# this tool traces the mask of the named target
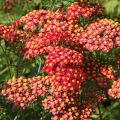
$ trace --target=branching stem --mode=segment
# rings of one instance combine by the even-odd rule
[[[104,120],[103,119],[101,111],[100,106],[98,104],[98,108],[100,119],[100,120]]]
[[[1,44],[0,45],[0,46],[5,55],[6,60],[7,64],[9,70],[10,78],[12,77],[10,68],[9,63],[10,65],[7,54],[6,53],[6,52]]]

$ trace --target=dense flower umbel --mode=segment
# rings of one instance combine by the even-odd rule
[[[75,45],[79,39],[80,35],[83,30],[83,29],[76,24],[72,24],[71,22],[62,21],[60,22],[54,19],[55,20],[47,20],[46,24],[44,24],[44,26],[40,31],[39,29],[38,34],[32,37],[31,38],[27,43],[26,41],[25,47],[24,56],[29,59],[31,59],[36,56],[39,55],[44,52],[44,47],[46,48],[46,47],[51,45],[52,46],[59,45],[57,44],[62,44],[62,42],[67,42],[71,43],[72,41],[72,45]],[[43,52],[41,52],[42,50]]]
[[[96,3],[84,2],[74,2],[71,6],[67,8],[67,11],[66,16],[68,20],[78,20],[79,15],[82,15],[83,18],[88,18],[92,16],[93,14],[97,13],[99,15],[103,14],[103,9],[100,5]]]
[[[50,71],[52,71],[53,67],[55,70],[55,67],[59,66],[60,68],[64,66],[65,65],[69,64],[78,65],[82,65],[83,63],[83,55],[80,53],[70,49],[61,47],[59,46],[55,47],[54,48],[49,50],[49,54],[47,55],[45,59],[46,59],[45,64],[43,70],[44,71],[48,73],[48,75]]]
[[[118,79],[118,80],[113,82],[111,89],[109,89],[108,94],[112,97],[118,99],[120,99],[120,79]]]
[[[92,110],[93,109],[89,107],[84,105],[85,104],[81,104],[81,103],[76,95],[69,92],[64,92],[58,91],[63,94],[59,94],[59,96],[55,97],[57,96],[49,96],[45,99],[42,101],[42,105],[43,105],[45,109],[50,109],[50,111],[53,115],[54,116],[50,119],[55,120],[69,120],[67,119],[74,120],[79,120],[77,119],[84,120],[85,118],[87,119],[91,114]]]
[[[53,86],[57,87],[61,86],[61,91],[70,91],[75,92],[80,91],[81,87],[81,85],[85,80],[86,76],[84,72],[81,68],[71,67],[72,66],[68,67],[60,68],[61,70],[58,71],[60,72],[55,71],[58,73],[56,73],[54,81]],[[50,87],[53,88],[54,91],[54,87]],[[59,69],[58,67],[57,69]]]
[[[41,49],[45,49],[43,48],[53,44],[54,45],[58,44],[58,42],[61,42],[65,40],[66,35],[65,31],[67,28],[68,24],[65,22],[59,22],[55,20],[51,21],[47,21],[47,22],[42,29],[38,31],[38,35],[34,36],[27,42],[26,41],[25,47],[25,51],[24,56],[28,58],[31,58],[35,56],[40,55],[41,52],[39,52],[43,50]]]
[[[88,25],[86,29],[82,34],[80,41],[80,43],[84,43],[85,44],[84,46],[87,50],[92,51],[96,51],[94,50],[98,51],[100,50],[104,52],[109,52],[112,48],[116,46],[120,46],[120,24],[117,22],[115,22],[111,20],[106,19],[103,19],[99,20]]]
[[[42,105],[43,105],[45,109],[49,109],[50,111],[53,115],[52,120],[70,120],[68,119],[75,120],[79,120],[77,119],[83,120],[88,119],[91,114],[93,113],[93,109],[98,105],[98,103],[104,100],[104,95],[103,91],[99,90],[96,89],[94,85],[94,88],[92,85],[90,89],[87,87],[82,90],[83,93],[85,93],[83,98],[81,101],[79,97],[81,93],[79,92],[74,93],[67,91],[62,91],[62,87],[60,86],[57,87],[51,86],[54,87],[54,91],[52,87],[50,90],[50,94],[53,96],[48,96],[47,98],[42,101]],[[94,96],[96,97],[93,97]]]
[[[16,105],[22,107],[20,108],[25,108],[28,104],[32,103],[36,100],[38,96],[43,96],[46,92],[48,84],[49,86],[50,80],[48,77],[49,76],[43,77],[44,78],[37,76],[39,77],[35,77],[27,79],[26,79],[22,77],[18,78],[13,78],[8,81],[6,85],[5,83],[4,89],[1,92],[2,95],[6,96],[8,101],[12,102]]]
[[[36,30],[38,26],[43,26],[46,22],[47,20],[51,20],[55,19],[58,20],[62,20],[64,17],[64,15],[58,12],[52,12],[48,10],[35,10],[29,13],[25,16],[24,16],[20,19],[20,23],[24,23],[25,25],[24,26],[24,30],[35,31]]]
[[[11,26],[0,25],[0,39],[4,39],[5,38],[11,41],[12,43],[15,39],[13,38],[15,37],[14,32],[15,34],[15,29]]]
[[[105,76],[107,76],[105,77],[111,80],[116,80],[117,79],[114,71],[112,67],[113,66],[105,66],[100,72]]]
[[[12,42],[13,43],[17,41],[21,41],[22,43],[23,39],[25,39],[27,35],[27,33],[21,30],[15,29],[15,27],[13,25],[9,26],[4,25],[0,25],[0,40],[5,39],[6,39],[6,42]]]

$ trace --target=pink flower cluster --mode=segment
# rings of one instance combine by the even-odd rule
[[[50,111],[53,115],[51,119],[52,120],[59,120],[57,119],[64,120],[69,120],[67,119],[74,120],[72,119],[78,120],[76,119],[84,120],[88,118],[93,112],[92,108],[90,108],[87,106],[85,106],[79,102],[75,95],[70,95],[70,92],[69,94],[65,93],[62,93],[64,94],[60,97],[56,99],[56,97],[54,97],[48,96],[44,101],[43,99],[42,105],[45,107],[43,108],[50,109]]]
[[[116,99],[120,99],[120,79],[118,79],[118,80],[113,82],[111,89],[109,89],[108,94],[112,97]]]
[[[42,96],[46,93],[47,89],[48,84],[49,85],[50,78],[49,80],[48,76],[44,77],[38,77],[40,76],[36,77],[35,77],[27,79],[22,77],[18,78],[13,78],[8,81],[6,85],[5,83],[4,89],[1,92],[2,95],[6,96],[8,101],[11,102],[12,102],[17,106],[22,107],[20,108],[25,108],[28,104],[32,103],[37,100],[38,96]]]
[[[116,46],[120,46],[120,24],[117,22],[115,22],[111,20],[105,19],[100,19],[102,20],[98,20],[88,25],[86,29],[82,32],[81,39],[78,41],[81,43],[83,43],[85,48],[90,51],[98,51],[100,50],[104,52],[109,52],[112,48]]]

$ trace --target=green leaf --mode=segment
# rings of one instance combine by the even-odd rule
[[[112,0],[110,1],[105,4],[104,5],[105,9],[108,14],[120,15],[120,1],[116,0]]]
[[[36,4],[38,4],[42,1],[40,0],[34,0],[32,1]]]

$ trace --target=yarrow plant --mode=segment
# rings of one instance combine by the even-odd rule
[[[66,10],[66,12],[62,12],[58,11],[54,12],[47,10],[34,10],[8,26],[6,25],[0,25],[0,40],[4,40],[6,47],[12,44],[15,44],[17,53],[20,56],[25,58],[29,60],[29,61],[35,59],[36,57],[44,55],[44,64],[42,70],[45,74],[41,76],[34,76],[30,78],[26,78],[23,76],[19,77],[15,76],[6,82],[2,87],[1,94],[7,98],[8,102],[12,103],[16,106],[24,109],[35,102],[39,96],[47,96],[42,100],[41,104],[45,109],[49,110],[52,114],[51,120],[88,120],[90,116],[94,114],[95,110],[99,103],[103,102],[108,96],[108,95],[116,99],[120,100],[120,82],[119,77],[120,77],[117,73],[119,70],[120,63],[120,59],[119,50],[115,54],[117,59],[111,64],[96,57],[90,54],[102,53],[109,54],[115,48],[119,49],[120,45],[120,23],[114,21],[110,19],[104,18],[104,11],[102,7],[96,3],[84,2],[76,2],[69,6]]]

